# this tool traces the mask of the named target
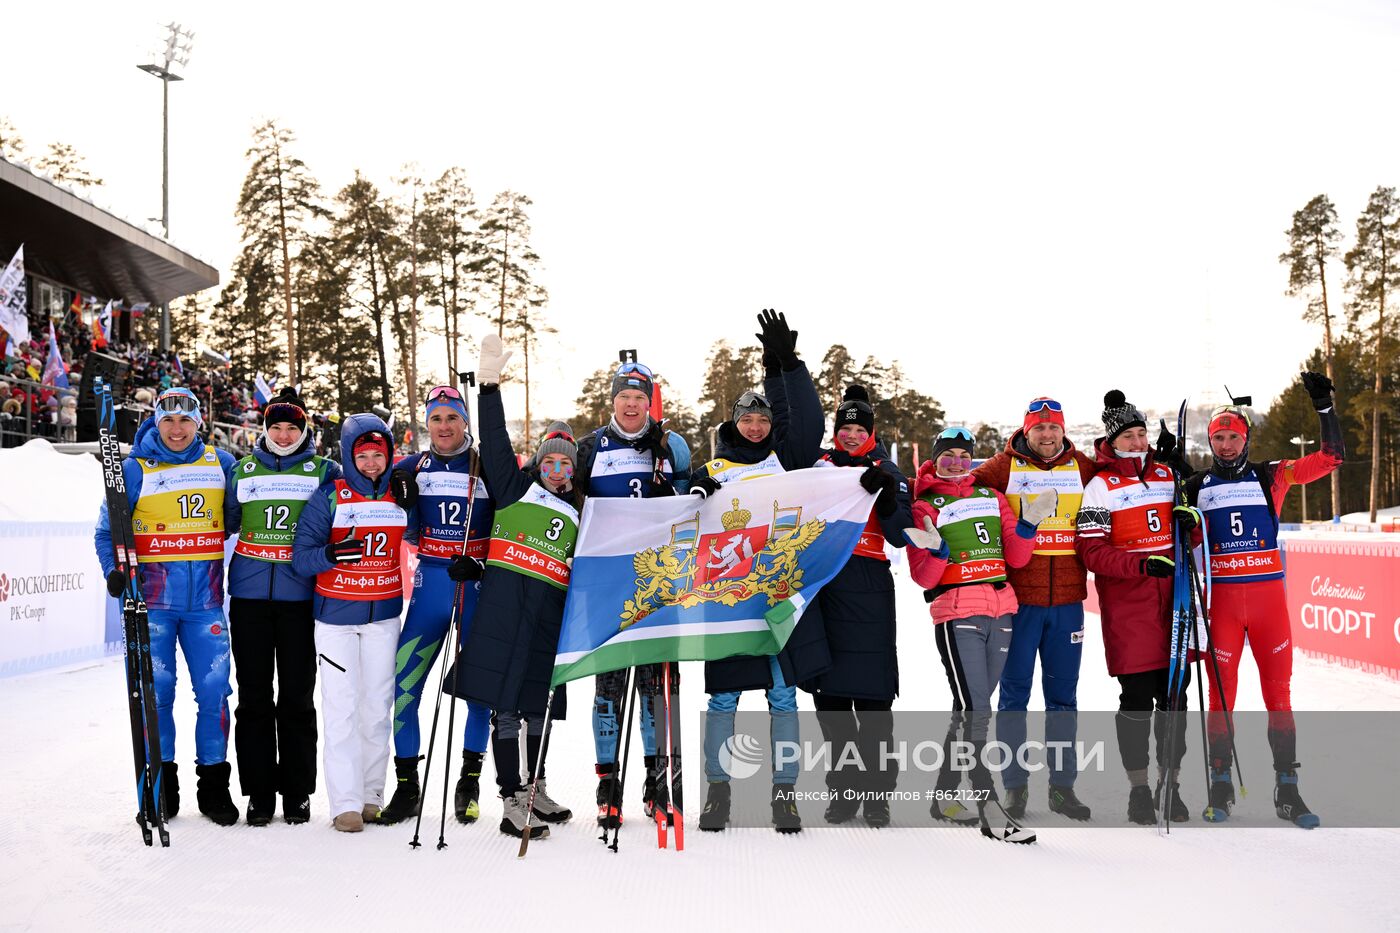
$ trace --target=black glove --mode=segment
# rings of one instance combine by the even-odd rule
[[[707,498],[720,489],[722,484],[709,475],[702,475],[700,478],[692,480],[690,486],[690,494]]]
[[[128,577],[126,573],[119,569],[114,569],[107,574],[106,583],[106,588],[109,594],[113,597],[120,598],[125,591],[127,583]]]
[[[771,309],[765,309],[757,316],[762,332],[756,335],[767,352],[771,351],[777,359],[782,369],[788,371],[795,369],[798,363],[795,348],[798,332],[789,328],[784,314],[776,312]]]
[[[675,495],[675,489],[674,484],[663,476],[654,474],[650,483],[649,498],[655,498]]]
[[[484,562],[478,558],[457,554],[452,557],[447,573],[450,580],[460,583],[481,580],[484,570]]]
[[[765,348],[761,358],[765,378],[781,377],[781,362],[777,356],[772,351]]]
[[[397,469],[391,472],[389,480],[389,489],[396,503],[406,511],[410,510],[417,504],[418,492],[416,479],[410,471]]]
[[[646,432],[634,442],[635,449],[651,452],[657,461],[670,458],[670,452],[666,442],[666,430],[660,422],[653,422]]]
[[[1170,558],[1159,555],[1154,555],[1139,562],[1139,570],[1144,576],[1159,578],[1172,578],[1175,573],[1175,562]]]
[[[1301,377],[1303,385],[1313,403],[1315,410],[1323,413],[1334,406],[1333,396],[1334,386],[1331,380],[1324,374],[1308,371],[1303,373]]]
[[[1172,510],[1174,518],[1179,522],[1182,529],[1188,532],[1192,531],[1199,526],[1201,519],[1201,514],[1198,508],[1187,505],[1177,505]]]
[[[1160,431],[1156,443],[1155,451],[1157,462],[1170,464],[1173,460],[1173,455],[1177,448],[1177,438],[1168,429],[1165,419],[1160,419]]]
[[[898,483],[893,475],[877,466],[869,466],[861,474],[860,481],[863,488],[870,492],[879,492],[875,505],[876,511],[880,518],[887,518],[895,513],[897,506],[896,496]]]
[[[364,543],[362,539],[352,537],[336,542],[329,543],[324,549],[325,557],[334,563],[342,563],[359,561],[363,556]]]

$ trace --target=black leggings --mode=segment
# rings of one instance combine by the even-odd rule
[[[892,700],[873,700],[816,694],[814,700],[824,740],[831,745],[832,767],[827,776],[827,787],[834,791],[854,790],[889,791],[895,789],[899,771],[883,762],[882,749],[892,749],[893,739]],[[849,760],[851,754],[847,751],[848,767],[837,768],[845,749],[853,744],[865,768],[864,773]]]
[[[1168,669],[1162,669],[1117,676],[1121,689],[1119,710],[1116,717],[1116,729],[1122,763],[1127,772],[1146,770],[1149,765],[1149,738],[1155,730],[1156,755],[1160,771],[1164,769],[1165,744],[1168,728]],[[1169,716],[1174,726],[1175,737],[1171,768],[1179,768],[1185,752],[1187,727],[1186,700],[1191,671],[1188,665],[1181,687],[1177,711]]]

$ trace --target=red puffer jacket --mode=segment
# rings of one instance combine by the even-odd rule
[[[1024,568],[1008,568],[1008,576],[1020,605],[1056,606],[1083,601],[1086,597],[1086,573],[1083,563],[1076,554],[1051,555],[1033,554]],[[1087,484],[1097,470],[1095,461],[1067,441],[1060,455],[1048,462],[1033,455],[1025,444],[1023,431],[1017,430],[1001,452],[986,461],[972,472],[977,482],[1003,493],[1007,492],[1013,460],[1019,460],[1045,471],[1072,461],[1078,466],[1081,481]]]
[[[1142,561],[1154,554],[1172,555],[1173,474],[1170,468],[1156,463],[1151,453],[1145,461],[1117,457],[1102,437],[1094,444],[1098,471],[1087,485],[1078,518],[1076,552],[1092,574],[1099,600],[1108,670],[1113,677],[1168,667],[1172,592],[1172,579],[1148,577],[1141,570]],[[1141,542],[1121,540],[1140,534]],[[1152,531],[1160,532],[1155,538],[1149,538]]]

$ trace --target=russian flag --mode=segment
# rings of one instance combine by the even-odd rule
[[[183,378],[185,374],[182,363],[179,358],[177,351],[174,355],[174,364],[177,370]]]
[[[49,350],[42,377],[42,383],[65,389],[70,388],[67,372],[58,345],[52,321],[49,321]]]
[[[255,379],[255,400],[259,407],[266,406],[272,398],[274,394],[275,379],[270,383],[259,373]]]

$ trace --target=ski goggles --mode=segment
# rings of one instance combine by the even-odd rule
[[[464,398],[461,392],[451,385],[440,385],[434,387],[428,391],[426,398],[426,403],[432,403],[441,399],[447,399],[459,402],[463,402]]]
[[[198,400],[186,390],[170,390],[160,396],[155,403],[155,407],[158,411],[183,414],[193,414],[199,410]]]
[[[643,364],[635,362],[628,362],[620,365],[615,374],[615,377],[635,373],[639,374],[650,380],[654,380],[654,374],[648,367]]]
[[[1062,407],[1060,403],[1048,398],[1038,398],[1031,401],[1027,408],[1027,413],[1035,413],[1045,410],[1060,413],[1062,412]]]
[[[974,442],[974,438],[970,431],[962,427],[952,427],[944,430],[938,436],[937,440],[950,440],[965,441],[970,443]]]

